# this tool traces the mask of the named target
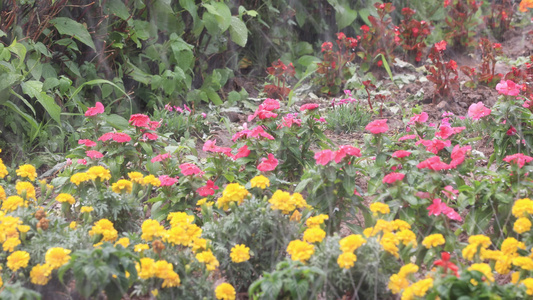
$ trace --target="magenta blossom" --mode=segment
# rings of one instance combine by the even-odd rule
[[[274,170],[277,166],[278,165],[278,161],[271,152],[268,154],[268,158],[262,158],[262,161],[257,167],[258,170],[264,172],[270,171]]]
[[[78,142],[79,145],[84,145],[89,148],[92,147],[96,146],[97,145],[96,142],[93,141],[88,139],[82,139],[78,140]]]
[[[239,147],[237,154],[232,158],[236,159],[246,157],[250,154],[251,151],[249,150],[247,145],[245,145],[240,148]]]
[[[449,207],[446,203],[442,202],[440,198],[437,198],[433,200],[433,204],[427,207],[428,211],[429,211],[428,216],[434,215],[437,216],[441,214],[442,214],[446,215],[449,219],[457,221],[462,221],[461,217],[456,211]]]
[[[217,186],[213,184],[215,183],[211,180],[208,180],[205,186],[199,188],[195,191],[202,197],[206,197],[215,194],[215,190],[217,190],[220,188]]]
[[[88,150],[87,152],[86,150],[86,155],[91,158],[94,159],[102,158],[104,156],[101,152],[94,150]]]
[[[409,135],[403,136],[398,139],[400,141],[415,139],[417,138],[417,135],[415,134],[411,135]]]
[[[317,164],[324,165],[324,166],[334,159],[334,152],[328,149],[326,149],[315,153],[314,157],[316,161]]]
[[[518,96],[522,88],[522,85],[519,85],[514,82],[510,80],[503,81],[503,79],[502,81],[496,85],[496,89],[500,95],[501,94],[511,96]]]
[[[512,155],[507,156],[502,160],[509,163],[514,163],[516,164],[521,168],[526,164],[524,163],[528,163],[533,160],[533,157],[527,156],[521,153],[517,153]]]
[[[178,182],[178,179],[179,177],[174,178],[167,175],[160,175],[158,179],[160,180],[161,184],[161,186],[169,186],[173,185]]]
[[[162,161],[170,158],[170,153],[163,153],[165,154],[161,154],[156,156],[151,159],[152,164],[153,163]]]
[[[357,157],[361,157],[361,151],[360,149],[350,145],[341,145],[338,150],[334,152],[334,159],[336,163],[340,163],[344,157],[348,155]]]
[[[389,129],[387,123],[387,119],[379,119],[371,122],[364,128],[369,131],[373,134],[378,134],[386,132]]]
[[[195,165],[190,163],[184,163],[179,166],[179,167],[182,174],[186,176],[193,175],[197,175],[202,173],[201,169]]]
[[[429,158],[424,161],[420,162],[417,166],[417,168],[421,169],[425,169],[426,168],[435,171],[446,170],[450,168],[446,163],[442,162],[439,156],[435,156],[430,158]]]
[[[411,155],[411,152],[404,150],[397,150],[399,151],[395,151],[392,155],[392,157],[401,158],[407,157]]]
[[[401,173],[396,173],[395,172],[385,175],[382,181],[384,183],[392,184],[397,181],[402,181],[405,176],[405,174]]]
[[[311,110],[317,109],[319,106],[318,104],[312,103],[308,103],[306,104],[305,104],[300,107],[300,111]]]
[[[478,103],[473,104],[469,107],[468,112],[468,116],[472,118],[474,120],[478,120],[483,117],[487,116],[491,114],[491,109],[486,108],[482,102],[478,102]]]
[[[95,107],[89,107],[85,113],[86,118],[87,117],[90,117],[95,116],[104,112],[104,107],[102,103],[100,102],[96,102]]]
[[[420,113],[422,114],[416,114],[412,117],[408,123],[408,125],[419,124],[425,123],[428,119],[428,114],[425,112]]]

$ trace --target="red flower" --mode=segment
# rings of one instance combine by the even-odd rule
[[[445,51],[443,50],[447,50],[446,49],[447,42],[445,40],[440,41],[442,42],[435,43],[435,49],[440,52]]]
[[[369,131],[373,134],[378,134],[386,132],[388,130],[387,119],[379,119],[371,122],[364,128]]]
[[[208,180],[205,186],[199,188],[195,191],[202,197],[204,197],[208,196],[213,195],[215,194],[215,190],[217,190],[220,188],[217,186],[215,186],[213,181],[212,180]]]
[[[152,164],[153,163],[162,161],[170,158],[170,153],[166,153],[158,155],[151,159]]]
[[[325,42],[322,44],[322,48],[321,52],[330,51],[332,50],[333,44],[330,42]]]
[[[416,114],[412,117],[408,123],[408,125],[416,124],[416,123],[420,124],[425,123],[428,119],[428,114],[425,112],[423,112],[419,114]]]
[[[402,181],[405,176],[405,174],[401,173],[396,173],[395,172],[385,175],[382,181],[384,183],[392,184],[397,181]]]
[[[85,159],[78,159],[77,162],[79,164],[86,165],[87,164],[87,160]]]
[[[445,170],[451,168],[446,163],[442,162],[438,156],[434,156],[434,157],[429,158],[424,161],[420,162],[417,166],[417,168],[422,169],[426,168],[435,171]]]
[[[262,161],[257,167],[258,170],[264,172],[270,171],[274,170],[277,166],[278,165],[278,161],[274,156],[272,153],[268,154],[268,158],[262,158]]]
[[[328,149],[326,149],[315,153],[314,157],[316,161],[317,164],[324,165],[324,166],[330,162],[334,157],[334,152]]]
[[[434,215],[437,216],[441,214],[441,213],[447,216],[449,219],[458,221],[462,221],[462,219],[460,215],[456,212],[452,208],[448,207],[446,203],[442,202],[440,198],[437,198],[433,200],[433,204],[427,207],[428,212],[429,210],[428,216]]]
[[[417,138],[417,135],[415,134],[411,135],[407,135],[399,138],[398,140],[401,141],[415,139]]]
[[[510,135],[508,136],[516,134],[517,131],[516,128],[515,128],[511,125],[509,129],[506,133],[506,135]]]
[[[161,184],[161,186],[170,186],[178,182],[178,178],[180,177],[174,178],[167,175],[160,175],[158,179],[160,180]]]
[[[451,155],[452,160],[450,163],[450,168],[455,168],[459,165],[464,162],[466,153],[471,150],[471,146],[467,146],[461,147],[457,144],[453,149]]]
[[[435,140],[421,140],[415,144],[419,145],[418,144],[420,143],[426,146],[426,150],[433,153],[433,154],[437,154],[438,152],[446,147],[450,147],[451,143],[450,139],[445,141],[437,139],[433,139]]]
[[[158,136],[158,135],[154,133],[150,133],[148,132],[143,134],[143,139],[144,141],[149,140],[157,140]]]
[[[411,155],[411,152],[404,150],[397,150],[399,151],[395,151],[392,155],[392,157],[401,158],[407,157],[407,156]]]
[[[160,127],[161,123],[157,121],[150,121],[148,124],[148,128],[151,130],[155,130]]]
[[[336,163],[340,163],[345,156],[348,155],[359,157],[361,157],[361,151],[360,149],[350,145],[341,145],[338,150],[334,152],[334,159]]]
[[[201,173],[202,172],[200,168],[193,164],[189,163],[184,163],[179,166],[181,173],[186,176],[192,175],[196,175]]]
[[[101,152],[94,150],[88,150],[87,152],[86,150],[86,155],[91,158],[94,159],[102,158],[104,156]]]
[[[337,39],[340,40],[342,40],[346,38],[346,35],[344,33],[340,32],[335,35],[337,35]]]
[[[80,139],[78,142],[79,145],[86,145],[84,146],[91,148],[89,147],[93,147],[97,145],[96,142],[93,141],[88,139]]]
[[[458,190],[454,190],[452,186],[448,185],[449,186],[445,186],[442,192],[449,198],[451,199],[455,199],[458,193]]]
[[[109,132],[104,134],[99,138],[98,137],[98,141],[107,141],[112,139],[114,135],[114,133],[113,132]]]
[[[447,252],[442,252],[441,255],[441,259],[437,260],[434,262],[434,266],[439,266],[443,267],[443,270],[446,275],[449,268],[457,278],[458,276],[458,267],[454,263],[450,262],[450,254]]]
[[[131,137],[128,134],[124,133],[114,133],[113,138],[114,141],[119,143],[123,143],[126,142],[131,141]]]
[[[148,125],[150,122],[150,118],[147,116],[143,114],[135,114],[130,116],[129,123],[137,127],[148,127]]]
[[[448,68],[455,71],[457,68],[457,64],[454,60],[450,60],[447,64],[447,68]]]
[[[89,107],[85,113],[86,118],[87,117],[91,117],[100,114],[104,112],[104,107],[102,103],[100,102],[96,102],[95,107]]]
[[[237,154],[232,158],[236,159],[244,157],[247,157],[250,153],[251,152],[248,148],[247,145],[245,145],[240,148],[239,147]]]
[[[528,163],[533,160],[533,157],[527,156],[521,153],[517,153],[512,155],[507,156],[502,160],[509,163],[515,163],[520,167],[518,168],[522,168],[526,162]]]
[[[313,110],[319,107],[319,105],[314,103],[308,103],[306,104],[305,104],[300,107],[300,111],[311,110]]]
[[[363,32],[365,34],[369,32],[370,30],[369,26],[365,25],[362,25],[360,28]]]

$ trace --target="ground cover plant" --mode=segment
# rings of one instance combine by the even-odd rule
[[[533,154],[532,51],[530,1],[493,3],[451,0],[439,5],[425,22],[432,3],[419,3],[420,12],[400,1],[392,3],[375,2],[363,7],[343,1],[269,1],[264,4],[210,1],[109,1],[93,3],[58,1],[14,1],[0,6],[0,118],[0,245],[0,299],[524,299],[533,298]],[[260,69],[264,75],[251,90],[240,80]],[[313,8],[332,14],[323,20]],[[519,54],[508,49],[524,46]],[[289,26],[300,34],[291,36]]]

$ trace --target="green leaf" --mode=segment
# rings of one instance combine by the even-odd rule
[[[24,93],[33,98],[36,98],[39,103],[44,107],[47,112],[52,118],[52,119],[58,123],[61,123],[60,117],[61,111],[61,107],[55,103],[55,100],[44,92],[42,93],[43,83],[39,81],[28,81],[20,84]]]
[[[346,27],[350,25],[354,22],[357,17],[357,11],[351,9],[349,5],[350,4],[343,1],[342,2],[344,3],[340,3],[336,0],[328,0],[328,1],[334,8],[336,12],[335,16],[337,24],[338,30],[344,29]]]
[[[242,21],[237,17],[233,16],[231,19],[230,34],[232,41],[242,47],[245,47],[248,37],[248,31],[243,21]]]
[[[108,0],[105,4],[104,9],[104,13],[108,14],[112,14],[115,15],[121,19],[126,21],[130,18],[130,14],[127,7],[126,6],[122,0]]]
[[[50,19],[50,23],[54,25],[60,34],[63,34],[71,36],[86,45],[95,50],[95,46],[93,41],[89,33],[85,27],[81,24],[77,22],[72,19],[64,17],[58,17],[51,20]]]
[[[214,90],[210,89],[206,91],[206,93],[209,98],[209,99],[213,104],[218,105],[222,105],[223,103],[219,95]]]
[[[22,116],[33,128],[37,129],[40,127],[39,126],[36,120],[32,117],[21,110],[20,109],[19,107],[10,101],[7,101],[1,104],[10,108],[15,112]]]
[[[214,16],[216,20],[221,31],[224,32],[229,28],[232,22],[232,18],[230,9],[228,7],[225,3],[221,2],[211,2],[211,4],[203,4],[203,5],[207,10],[208,13]]]
[[[112,115],[107,115],[105,118],[106,122],[113,127],[119,130],[123,130],[129,127],[129,123],[128,120],[127,120],[121,116],[114,114],[110,114]]]

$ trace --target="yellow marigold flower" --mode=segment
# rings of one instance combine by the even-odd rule
[[[262,175],[259,175],[253,178],[252,179],[250,183],[252,188],[258,187],[262,189],[266,189],[265,188],[270,186],[270,182],[268,178]]]
[[[511,283],[516,285],[517,284],[519,279],[520,279],[520,272],[513,272],[511,276]]]
[[[407,298],[412,299],[413,296],[423,297],[432,286],[433,288],[433,279],[431,278],[426,278],[414,283],[405,290],[402,295],[402,299]]]
[[[306,221],[307,228],[308,227],[312,227],[319,226],[324,223],[324,221],[329,219],[329,216],[324,214],[321,214],[316,216],[308,218]]]
[[[398,251],[399,251],[398,247],[399,241],[395,234],[394,234],[390,232],[385,232],[387,233],[384,233],[380,241],[380,244],[384,250],[395,256],[396,258],[400,258],[399,257]]]
[[[509,237],[504,240],[501,245],[501,250],[504,254],[509,255],[514,255],[517,253],[518,249],[525,249],[526,247],[524,243],[519,241],[512,237]]]
[[[179,226],[185,224],[192,224],[194,220],[195,217],[184,212],[173,212],[168,215],[167,220],[169,220],[172,228],[173,227]]]
[[[533,214],[533,202],[532,200],[528,198],[523,198],[525,199],[519,199],[514,202],[512,209],[512,214],[517,218],[525,217],[529,214]]]
[[[87,181],[91,179],[91,178],[87,173],[83,172],[81,173],[77,173],[72,175],[70,179],[70,182],[74,183],[77,187],[78,186],[82,183]]]
[[[157,289],[153,289],[152,291],[151,289],[151,294],[155,297],[157,297],[159,293]]]
[[[89,213],[95,210],[94,209],[94,208],[90,206],[82,206],[80,210],[81,213]]]
[[[191,250],[196,253],[197,252],[200,250],[206,250],[207,248],[207,239],[199,238],[195,238],[197,239],[194,239],[192,244],[192,248]]]
[[[368,227],[370,228],[365,228],[363,231],[363,235],[368,238],[369,237],[373,236],[372,234],[374,230],[374,228],[372,227]]]
[[[222,283],[216,287],[215,292],[216,299],[223,300],[235,300],[236,298],[236,292],[234,288],[231,284],[227,283]]]
[[[521,267],[522,269],[530,271],[533,270],[533,261],[531,258],[527,257],[517,257],[512,260],[512,264],[516,266]]]
[[[494,260],[498,259],[501,255],[504,255],[502,251],[496,250],[491,250],[482,248],[481,250],[480,248],[480,256],[481,260]]]
[[[467,269],[470,271],[474,270],[482,273],[488,281],[493,282],[494,280],[494,276],[491,269],[490,265],[489,265],[485,263],[475,263],[477,264],[473,264]]]
[[[118,194],[124,192],[128,194],[132,192],[132,188],[133,184],[131,181],[123,179],[122,179],[112,184],[112,191]]]
[[[69,262],[71,250],[62,248],[60,247],[53,247],[55,248],[50,248],[46,253],[45,258],[45,262],[49,265],[51,269],[57,269],[61,267],[63,265]]]
[[[393,294],[397,294],[409,286],[409,282],[406,278],[401,276],[397,274],[393,274],[389,279],[388,287],[391,291]]]
[[[142,173],[138,172],[129,172],[128,175],[128,179],[129,177],[131,181],[135,183],[142,184],[143,184],[143,179],[144,175]]]
[[[77,222],[73,221],[69,224],[69,228],[73,230],[76,229],[77,225]]]
[[[339,242],[340,247],[341,251],[345,253],[348,252],[353,252],[366,242],[366,240],[360,235],[351,234],[351,235],[341,239]]]
[[[341,254],[340,254],[337,260],[338,266],[345,269],[349,269],[353,267],[355,262],[357,261],[357,256],[352,252],[345,252]]]
[[[428,236],[422,241],[422,245],[429,249],[430,248],[438,246],[445,244],[445,240],[442,234],[433,234]]]
[[[2,204],[2,205],[1,209],[5,211],[13,211],[22,206],[27,206],[27,204],[24,200],[24,199],[18,196],[9,196]]]
[[[314,253],[315,252],[314,245],[305,242],[300,240],[294,240],[289,243],[289,244],[287,248],[287,253],[292,256],[291,257],[292,260],[297,261],[306,262]]]
[[[233,263],[239,263],[247,261],[250,259],[250,253],[249,255],[250,248],[245,246],[244,244],[239,244],[234,246],[231,250],[230,257]]]
[[[528,218],[524,217],[520,217],[515,222],[513,227],[513,231],[517,232],[519,234],[523,234],[521,233],[528,232],[531,228],[532,224],[530,220]]]
[[[145,177],[144,176],[142,184],[145,185],[151,185],[155,187],[159,187],[161,185],[161,181],[153,175],[149,175]]]
[[[38,285],[46,285],[49,281],[51,278],[51,274],[52,270],[49,265],[45,264],[38,264],[40,265],[35,265],[30,272],[30,276],[31,280],[32,283]]]
[[[173,269],[173,265],[165,260],[158,260],[154,265],[154,276],[161,279],[165,279],[173,275],[170,274],[174,273]]]
[[[209,250],[198,253],[195,257],[198,261],[206,264],[206,268],[208,271],[212,271],[216,269],[219,265],[219,261],[217,259],[210,250]]]
[[[102,166],[93,166],[87,171],[87,175],[89,176],[91,180],[95,180],[99,178],[102,181],[111,179],[111,174],[109,170]]]
[[[6,178],[4,177],[8,175],[7,167],[4,164],[1,158],[0,160],[0,179]]]
[[[14,272],[21,268],[26,268],[30,259],[30,256],[28,252],[24,251],[16,251],[7,257],[7,267],[13,271]]]
[[[319,243],[324,239],[326,235],[325,231],[318,227],[310,227],[312,228],[307,228],[304,232],[303,239],[305,242],[312,243],[318,242]]]
[[[205,206],[209,207],[213,206],[214,202],[212,201],[207,201],[207,198],[203,198],[199,200],[198,201],[196,205],[198,206],[207,205]]]
[[[271,209],[274,210],[281,210],[283,214],[288,214],[296,208],[295,206],[291,201],[291,197],[290,193],[284,191],[278,190],[272,195],[272,196],[269,202],[271,205]]]
[[[401,242],[406,246],[408,246],[410,243],[413,248],[415,248],[417,247],[417,242],[415,233],[408,229],[404,229],[396,233],[396,235]]]
[[[378,202],[377,202],[370,204],[370,210],[375,214],[373,215],[377,216],[377,213],[386,214],[390,213],[390,208],[387,204]]]
[[[409,264],[402,266],[398,273],[398,276],[406,278],[404,277],[406,277],[410,274],[416,273],[419,269],[420,268],[416,265],[412,263],[409,263]]]
[[[511,256],[505,255],[501,255],[496,261],[494,269],[500,274],[504,275],[509,273],[512,263],[513,258]]]
[[[164,240],[169,243],[186,246],[190,246],[193,242],[193,240],[201,236],[202,230],[197,225],[193,224],[181,224],[181,225],[173,227],[167,231],[164,235]]]
[[[16,247],[22,243],[18,237],[11,237],[6,239],[2,246],[4,251],[7,252],[13,252]]]
[[[65,193],[61,193],[54,199],[57,201],[61,203],[67,202],[68,203],[71,205],[72,205],[75,203],[75,199],[72,195]]]
[[[299,221],[301,220],[302,214],[297,210],[295,210],[292,215],[291,214],[290,221],[300,222]]]
[[[229,203],[233,202],[237,202],[239,206],[249,194],[245,187],[237,183],[232,183],[227,185],[223,192],[222,197],[217,199],[217,207],[225,210],[229,209]]]
[[[129,246],[130,242],[129,238],[126,237],[122,237],[124,238],[120,238],[116,243],[115,241],[115,246],[120,245],[125,248],[127,248]]]
[[[306,201],[300,193],[293,193],[291,196],[290,200],[293,205],[297,208],[303,208],[310,207],[307,203]]]
[[[529,295],[533,295],[533,278],[527,278],[523,280],[520,283],[525,285],[527,289],[526,292]]]
[[[134,251],[137,252],[141,252],[145,250],[148,250],[149,249],[149,245],[147,244],[138,244],[134,246]]]
[[[478,245],[474,244],[469,244],[462,250],[462,254],[465,259],[469,260],[473,260],[473,259],[475,255],[478,251]]]
[[[393,225],[393,223],[382,219],[378,219],[375,226],[370,228],[365,229],[363,232],[367,237],[375,236],[381,232],[385,233],[389,233],[393,231],[394,230]]]
[[[16,188],[17,194],[21,196],[25,193],[26,197],[25,196],[26,200],[33,199],[35,200],[36,199],[36,195],[34,186],[29,182],[21,181],[20,181],[16,183]]]
[[[92,228],[89,232],[89,235],[93,236],[91,235],[101,234],[103,237],[102,241],[107,241],[111,242],[117,239],[118,235],[118,233],[114,227],[112,222],[106,219],[101,219],[94,224]]]
[[[151,241],[156,237],[162,237],[165,232],[165,230],[163,226],[159,224],[159,222],[155,220],[148,219],[143,222],[142,227],[142,234],[141,238],[147,241]]]
[[[0,188],[0,201],[4,201],[6,198],[6,194],[4,189],[1,185]]]
[[[405,221],[400,219],[396,219],[391,222],[393,226],[393,230],[409,230],[411,229],[411,225]]]
[[[23,178],[27,178],[32,181],[34,181],[37,176],[36,170],[34,166],[27,164],[19,166],[20,167],[16,170],[16,174],[21,177]]]
[[[491,242],[490,238],[484,235],[473,235],[475,236],[470,236],[468,240],[470,244],[479,245],[480,245],[484,248],[485,248],[491,245]]]
[[[140,259],[140,266],[137,262],[136,267],[138,274],[139,278],[144,279],[148,279],[154,276],[155,274],[155,262],[153,259],[144,257]]]
[[[19,232],[24,233],[28,232],[30,230],[30,226],[26,225],[18,225],[17,228]]]
[[[179,275],[173,271],[168,273],[162,284],[162,288],[173,287],[175,287],[180,286],[181,282]]]

